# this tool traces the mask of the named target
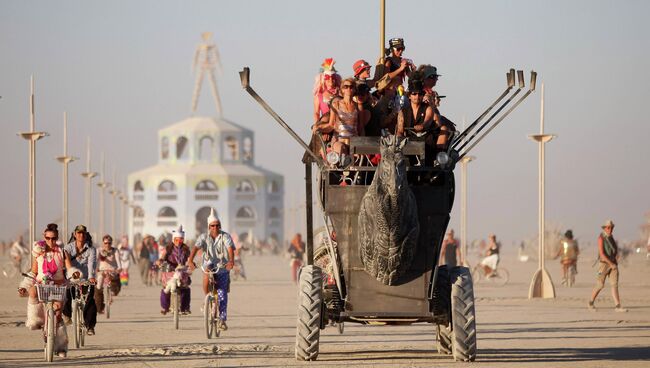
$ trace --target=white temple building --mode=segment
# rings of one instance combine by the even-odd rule
[[[225,231],[239,236],[241,240],[252,235],[255,239],[282,242],[284,238],[283,228],[284,181],[280,174],[255,166],[254,157],[254,135],[252,131],[220,117],[191,117],[158,130],[158,164],[133,173],[128,176],[129,199],[133,206],[129,220],[129,233],[135,243],[146,234],[157,236],[182,224],[186,230],[186,240],[195,239],[197,235],[208,230],[206,219],[214,207]],[[203,61],[200,77],[197,81],[191,110],[195,111],[202,77],[206,71],[210,74],[214,99],[220,116],[220,106],[213,71],[215,59]],[[203,52],[214,44],[202,44],[196,52]]]

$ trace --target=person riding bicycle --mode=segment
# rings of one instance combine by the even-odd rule
[[[166,246],[162,251],[159,260],[155,263],[159,266],[166,262],[168,268],[161,271],[162,287],[160,296],[161,314],[164,315],[169,312],[171,301],[171,292],[167,293],[166,288],[167,281],[173,277],[177,268],[186,264],[190,255],[190,249],[185,243],[185,233],[181,224],[178,229],[172,231],[172,244]],[[189,286],[192,282],[187,273],[183,273],[183,276],[180,281],[180,314],[190,314],[191,290]]]
[[[64,269],[68,269],[68,275],[79,271],[72,267],[69,259],[61,247],[57,244],[58,236],[58,226],[55,224],[48,224],[43,234],[44,240],[36,242],[33,247],[33,253],[34,257],[31,267],[30,277],[25,277],[18,288],[18,292],[21,297],[29,296],[27,308],[27,319],[25,323],[26,327],[32,330],[42,329],[44,322],[44,312],[43,307],[38,300],[36,287],[34,286],[35,282],[44,283],[53,283],[57,285],[61,285],[66,283]],[[61,302],[53,302],[58,327],[54,344],[54,350],[57,355],[63,357],[67,356],[68,344],[67,332],[65,325],[61,320]]]
[[[95,289],[95,300],[99,314],[103,314],[105,309],[104,296],[104,278],[106,273],[111,275],[110,287],[113,292],[113,294],[117,296],[121,287],[119,280],[119,274],[122,268],[118,250],[112,247],[113,240],[110,235],[104,235],[102,247],[97,251],[98,265],[98,270],[97,285]]]
[[[230,235],[221,229],[221,223],[212,207],[211,212],[207,220],[209,228],[208,233],[201,234],[197,239],[189,258],[187,264],[191,271],[197,268],[193,260],[198,251],[202,250],[202,264],[204,269],[217,272],[212,275],[217,293],[221,323],[220,329],[224,331],[228,329],[226,322],[227,318],[227,309],[229,285],[230,285],[230,271],[233,267],[234,263],[234,259],[235,245]],[[209,279],[209,275],[205,273],[203,279],[203,287],[204,295],[208,295]]]
[[[88,281],[92,284],[96,284],[96,258],[97,254],[92,242],[92,238],[85,225],[77,225],[70,239],[68,244],[64,246],[64,251],[69,258],[72,266],[78,270],[75,278]],[[95,334],[95,328],[97,317],[97,308],[94,297],[95,285],[89,285],[82,288],[88,295],[83,313],[84,317],[84,323],[87,328],[87,334],[91,336]],[[64,318],[67,324],[71,323],[72,309],[72,289],[68,289],[66,302],[63,309]]]
[[[577,241],[574,239],[573,235],[572,230],[568,229],[564,234],[564,238],[561,242],[561,245],[554,259],[561,257],[560,262],[562,266],[563,272],[563,279],[562,283],[568,283],[569,277],[569,269],[572,267],[574,274],[577,274],[577,262],[579,254],[579,249]]]
[[[132,260],[135,264],[135,257],[133,251],[130,246],[128,240],[128,236],[124,235],[121,239],[120,243],[117,248],[121,265],[120,280],[121,286],[128,286],[129,278],[129,269]]]
[[[486,277],[492,277],[497,269],[498,264],[499,260],[499,254],[501,246],[500,242],[497,242],[495,234],[489,234],[489,240],[485,255],[487,256],[481,261],[481,266],[483,267]]]

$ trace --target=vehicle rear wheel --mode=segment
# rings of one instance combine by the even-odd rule
[[[437,325],[437,349],[440,354],[451,355],[452,353],[451,331],[448,326],[442,325]]]
[[[450,336],[453,356],[455,361],[475,361],[477,349],[476,339],[475,304],[472,279],[469,269],[465,267],[456,267],[452,269],[450,274],[452,283],[451,290],[451,301],[452,315],[451,332]]]
[[[312,265],[301,268],[298,295],[298,308],[296,338],[295,352],[295,356],[297,360],[311,361],[316,360],[319,352],[319,345],[322,305],[322,273],[320,268]]]

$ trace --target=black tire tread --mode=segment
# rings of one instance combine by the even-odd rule
[[[312,265],[303,267],[300,275],[298,297],[298,307],[296,337],[295,356],[297,360],[308,361],[312,361],[317,359],[319,352],[319,347],[322,301],[322,273],[320,268]]]

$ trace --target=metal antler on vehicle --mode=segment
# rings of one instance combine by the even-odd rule
[[[459,160],[461,159],[483,139],[488,134],[499,124],[524,100],[533,92],[535,91],[537,74],[535,71],[531,71],[531,77],[529,90],[522,96],[502,115],[472,144],[460,154]],[[505,107],[525,85],[524,78],[524,74],[522,70],[518,71],[519,88],[498,111],[494,114],[490,118],[468,141],[463,144],[463,147],[470,143],[474,137],[489,121],[493,119],[503,107]],[[462,149],[462,147],[458,150]]]
[[[316,164],[320,167],[324,166],[322,158],[313,153],[309,146],[295,132],[253,89],[250,85],[250,67],[245,67],[239,73],[242,86],[271,116],[300,144],[313,159]]]

